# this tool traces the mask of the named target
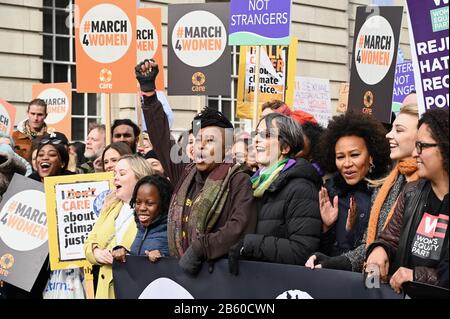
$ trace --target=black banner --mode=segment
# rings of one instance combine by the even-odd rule
[[[230,95],[231,87],[231,77],[230,48],[228,44],[228,33],[229,3],[210,3],[208,4],[185,4],[169,5],[168,12],[168,91],[168,95]]]
[[[146,257],[128,256],[126,263],[120,263],[114,262],[113,267],[114,282],[116,298],[123,299],[263,299],[399,299],[402,295],[397,295],[389,286],[383,284],[378,288],[366,288],[363,274],[345,271],[322,269],[313,270],[300,266],[248,261],[239,261],[239,276],[234,276],[228,272],[228,262],[225,258],[215,263],[213,273],[208,272],[208,263],[204,263],[200,273],[195,277],[188,276],[180,268],[175,258],[164,258],[153,265]]]
[[[386,7],[370,6],[357,7],[352,60],[351,75],[348,108],[354,110],[372,115],[382,122],[387,123],[391,122],[393,90],[401,25],[403,12],[403,8],[390,6]]]

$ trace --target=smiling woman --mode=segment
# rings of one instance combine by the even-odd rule
[[[43,182],[45,177],[74,174],[66,169],[69,161],[68,145],[68,141],[65,135],[58,132],[53,133],[44,135],[40,140],[37,147],[36,160],[36,166],[37,170],[30,175],[29,177],[38,181]]]
[[[113,256],[116,260],[126,262],[126,255],[129,254],[136,256],[147,256],[151,262],[155,262],[163,256],[169,256],[167,233],[167,216],[173,188],[167,178],[156,175],[154,176],[147,176],[139,180],[134,189],[130,204],[134,211],[135,220],[138,228],[137,234],[129,251],[120,246],[113,250]]]
[[[414,281],[449,288],[448,266],[448,253],[449,189],[448,165],[449,153],[449,134],[448,109],[434,109],[425,113],[419,121],[416,147],[412,154],[417,162],[419,180],[407,184],[400,195],[392,218],[381,234],[379,239],[370,245],[367,250],[367,264],[378,267],[381,278],[387,280],[390,274],[389,284],[398,294],[404,288],[403,284],[410,281]]]
[[[137,230],[135,221],[133,211],[129,204],[133,194],[133,190],[138,180],[146,176],[155,174],[147,162],[141,157],[137,155],[125,155],[119,159],[114,169],[114,184],[117,189],[108,195],[102,208],[98,219],[93,229],[84,244],[84,249],[87,260],[94,265],[100,265],[99,275],[96,294],[96,298],[114,298],[114,291],[112,273],[112,266],[113,258],[112,251],[115,246],[120,246],[129,249],[136,235]]]
[[[384,176],[390,163],[389,152],[389,144],[385,137],[386,132],[382,124],[372,117],[367,115],[350,112],[344,115],[332,118],[327,129],[321,138],[321,164],[328,172],[333,174],[320,191],[320,208],[323,225],[320,252],[330,256],[336,256],[354,249],[363,243],[363,237],[367,227],[370,215],[371,197],[373,189],[367,187],[367,179],[379,178]],[[347,267],[351,269],[349,262]]]

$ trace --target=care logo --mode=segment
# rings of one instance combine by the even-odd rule
[[[192,90],[194,92],[204,92],[206,91],[206,87],[204,85],[206,81],[206,76],[201,72],[196,72],[192,77],[192,85],[193,83]]]
[[[192,77],[192,83],[197,86],[201,86],[202,85],[206,82],[206,78],[204,74],[201,72],[196,72]]]
[[[356,39],[355,54],[355,62],[357,71],[362,81],[369,85],[374,85],[380,82],[387,74],[392,64],[395,52],[395,40],[393,31],[389,22],[383,16],[375,16],[366,20],[361,29]]]
[[[143,61],[146,59],[152,59],[154,58],[160,41],[155,27],[150,20],[142,16],[138,15],[137,18],[137,48],[138,62]]]
[[[2,241],[11,248],[18,251],[28,251],[36,249],[47,242],[48,235],[47,230],[46,205],[45,193],[35,190],[25,190],[14,195],[5,203],[0,213],[0,236]]]
[[[65,92],[59,89],[55,88],[50,88],[41,92],[38,97],[44,100],[47,104],[47,111],[48,115],[46,119],[46,123],[51,125],[59,122],[63,120],[67,114],[69,109],[69,99],[65,93]]]
[[[217,61],[222,55],[227,45],[227,34],[226,29],[221,20],[215,15],[206,11],[199,10],[188,13],[181,18],[175,25],[172,35],[172,44],[175,53],[180,60],[187,65],[194,67],[205,67],[210,65]]]
[[[104,68],[100,70],[99,77],[100,82],[104,83],[108,83],[112,81],[112,71],[106,68]]]
[[[374,96],[372,92],[371,91],[367,91],[364,96],[364,100],[363,102],[366,108],[371,108],[374,102]]]
[[[8,270],[13,267],[15,261],[13,255],[9,254],[5,254],[1,257],[0,258],[0,267],[3,269]]]
[[[90,9],[83,17],[80,25],[79,40],[85,53],[92,59],[100,63],[111,63],[115,62],[124,56],[128,50],[132,40],[133,34],[130,20],[124,11],[116,5],[110,4],[100,4]],[[109,20],[98,20],[99,16],[107,16]]]

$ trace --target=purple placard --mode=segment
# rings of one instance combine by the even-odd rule
[[[400,111],[401,106],[404,99],[415,90],[415,85],[414,76],[413,65],[411,61],[406,61],[396,65],[396,73],[394,83],[393,100],[393,104],[392,111],[396,113]]]
[[[448,108],[449,104],[449,80],[448,61],[449,53],[448,0],[407,0],[410,22],[410,33],[412,54],[413,59],[417,91],[419,103],[419,109],[421,114],[430,109],[439,108]]]
[[[291,0],[230,0],[230,17],[229,40],[229,45],[270,45],[285,44],[289,45],[290,41],[291,9]]]

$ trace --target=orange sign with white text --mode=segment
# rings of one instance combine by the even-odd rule
[[[154,59],[159,67],[159,73],[156,80],[156,87],[158,91],[164,90],[164,70],[162,44],[161,17],[161,8],[143,8],[137,10],[137,63],[141,62],[147,59]]]
[[[134,71],[134,67],[136,63],[136,0],[80,0],[76,2],[79,19],[76,23],[75,34],[77,70],[77,92],[100,93],[136,93],[136,81]]]
[[[1,99],[0,100],[0,132],[10,135],[11,134],[14,127],[14,123],[16,114],[16,110],[14,106],[7,102]]]
[[[71,120],[72,111],[71,108],[71,100],[72,94],[71,90],[72,86],[71,83],[50,83],[48,84],[36,84],[32,86],[32,95],[33,99],[38,98],[43,99],[47,104],[47,116],[45,120],[49,132],[53,130],[65,134],[70,141],[72,135]]]

